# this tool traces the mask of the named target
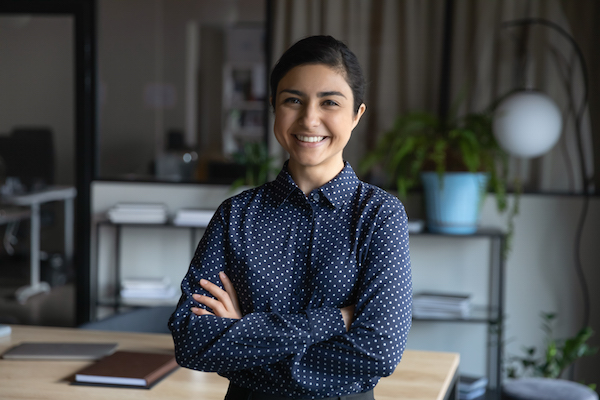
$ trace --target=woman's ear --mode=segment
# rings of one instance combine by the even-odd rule
[[[352,125],[352,129],[354,129],[358,124],[362,116],[366,110],[366,106],[363,102],[359,107],[359,108],[357,112],[354,116],[354,120]]]

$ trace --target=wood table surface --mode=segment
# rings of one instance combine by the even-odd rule
[[[149,390],[138,389],[80,386],[69,385],[69,380],[76,371],[90,364],[90,361],[26,360],[8,360],[0,359],[0,399],[5,400],[22,399],[101,400],[160,399],[223,400],[229,382],[215,373],[207,373],[180,368]],[[408,400],[443,400],[457,373],[459,362],[459,354],[453,353],[433,352],[406,350],[400,364],[391,376],[382,379],[375,389],[375,400],[410,399]],[[81,330],[74,328],[56,328],[12,325],[12,335],[0,337],[0,355],[16,344],[23,342],[118,342],[118,350],[147,351],[173,353],[173,343],[170,335]]]

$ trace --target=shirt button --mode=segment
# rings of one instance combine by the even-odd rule
[[[320,197],[318,193],[313,193],[311,197],[313,198],[311,199],[315,202],[318,202]]]

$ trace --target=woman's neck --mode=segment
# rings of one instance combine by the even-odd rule
[[[288,164],[288,171],[300,189],[307,195],[312,191],[322,186],[333,179],[343,170],[344,166],[343,160],[336,162],[334,166],[321,166],[305,166],[297,164],[290,160]]]

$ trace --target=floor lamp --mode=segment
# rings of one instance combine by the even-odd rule
[[[551,149],[559,139],[562,129],[562,117],[559,109],[550,97],[538,91],[526,90],[515,92],[507,96],[500,101],[494,110],[493,126],[494,134],[500,146],[510,155],[523,158],[530,158],[542,155]],[[582,290],[584,303],[583,327],[589,326],[590,310],[589,291],[582,268],[579,252],[582,232],[587,213],[590,194],[589,184],[586,172],[582,135],[582,123],[588,100],[588,78],[585,60],[582,52],[574,38],[561,27],[553,22],[539,18],[525,18],[503,23],[502,28],[522,26],[539,25],[549,28],[558,33],[569,42],[575,51],[580,65],[584,86],[582,100],[579,108],[575,112],[575,129],[580,168],[583,184],[584,203],[582,209],[577,230],[574,249],[576,270]],[[570,102],[575,105],[575,100],[569,91]]]

